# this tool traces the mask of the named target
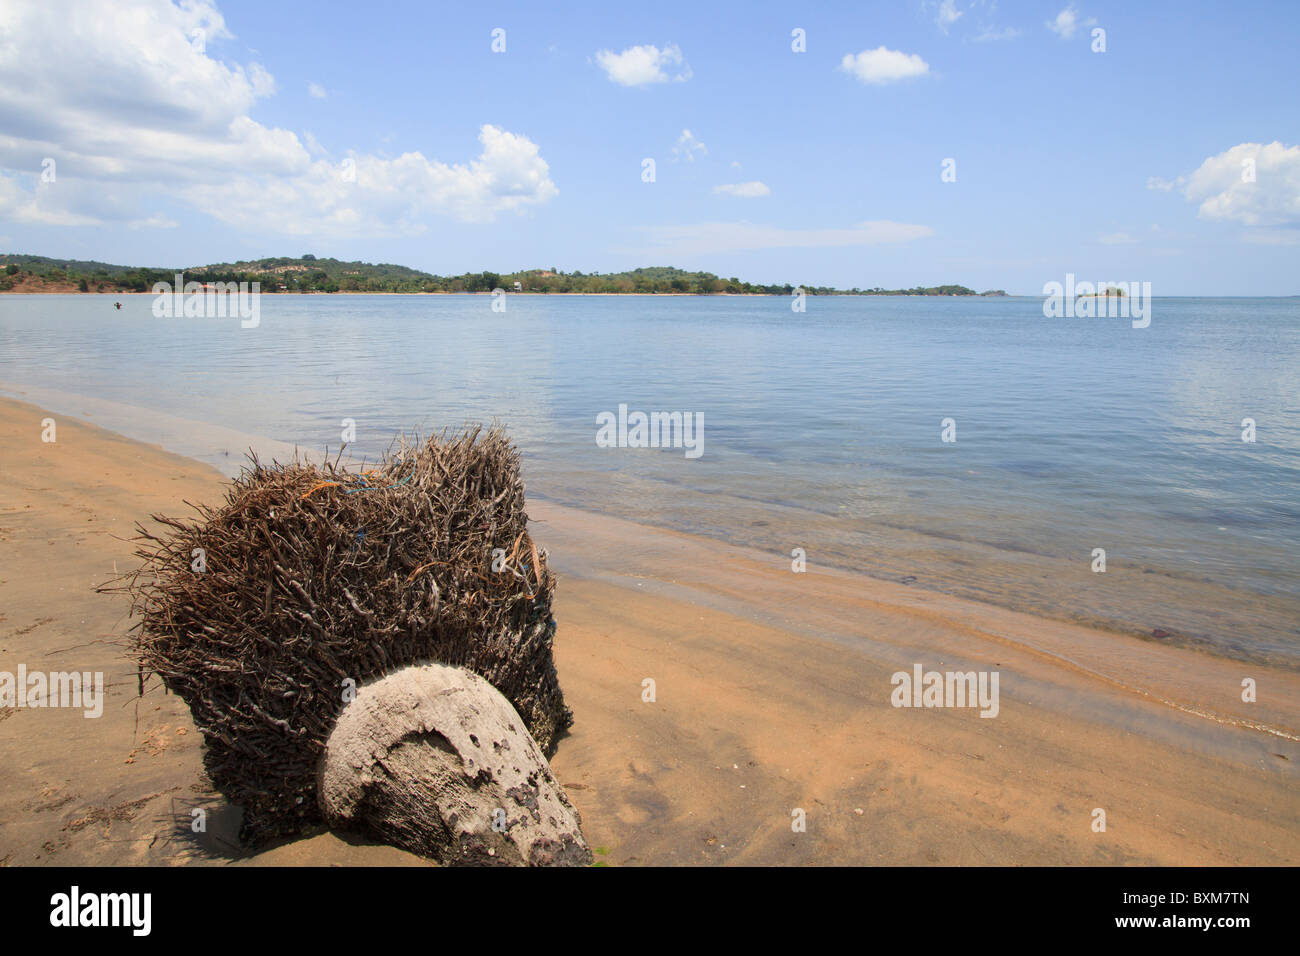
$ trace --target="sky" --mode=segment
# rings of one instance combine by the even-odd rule
[[[305,254],[401,264],[440,274],[537,268],[602,272],[665,264],[763,283],[899,288],[950,283],[1035,295],[1070,272],[1085,281],[1151,282],[1153,295],[1300,295],[1300,2],[1148,2],[941,0],[799,3],[277,3],[248,0],[5,0],[0,5],[0,251],[166,267]]]

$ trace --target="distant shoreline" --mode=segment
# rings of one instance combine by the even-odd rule
[[[677,297],[700,298],[790,298],[782,293],[655,293],[631,292],[624,293],[512,292],[508,296],[616,298],[668,298]],[[902,298],[935,299],[946,298],[979,299],[1023,298],[1042,299],[1042,295],[1030,293],[1004,293],[996,295],[977,293],[970,295],[930,295],[907,293],[841,293],[817,294],[815,298]],[[381,292],[342,290],[333,293],[277,290],[261,294],[279,296],[381,296],[385,297],[438,296],[491,296],[491,292]],[[65,295],[114,297],[137,296],[154,297],[153,292],[117,291],[92,291],[84,292],[74,289],[0,290],[0,295],[20,296]],[[1235,295],[1202,294],[1198,295],[1154,295],[1152,299],[1259,299],[1263,300],[1300,299],[1300,294],[1274,295]],[[1099,297],[1094,295],[1075,298]]]
[[[690,271],[668,266],[643,267],[612,273],[532,269],[508,273],[487,271],[441,276],[393,264],[349,262],[307,254],[295,259],[284,257],[172,269],[121,266],[92,260],[72,260],[13,253],[0,255],[0,292],[147,292],[179,282],[207,284],[260,283],[258,291],[279,292],[440,294],[513,292],[520,293],[595,295],[655,294],[660,295],[909,295],[953,297],[1006,295],[1002,289],[980,291],[955,283],[892,289],[879,286],[845,288],[801,282],[756,283],[703,271]]]
[[[620,292],[562,292],[506,291],[508,296],[565,297],[602,297],[619,298],[638,297],[657,298],[680,297],[711,298],[742,298],[749,297],[790,298],[785,293],[764,293]],[[387,292],[352,290],[339,290],[335,292],[270,290],[261,290],[259,294],[285,296],[490,296],[495,293],[484,291],[433,291]],[[820,298],[844,297],[849,298],[958,298],[969,299],[1022,297],[1012,293],[930,294],[904,293],[854,293],[850,292],[818,293],[805,293]],[[0,290],[1,295],[153,296],[157,294],[150,291],[81,291],[76,288],[54,288],[50,289],[24,289]]]

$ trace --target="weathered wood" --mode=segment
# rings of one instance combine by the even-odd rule
[[[474,671],[507,697],[544,754],[552,754],[559,736],[572,724],[553,661],[553,578],[529,534],[519,454],[503,432],[471,430],[397,444],[374,466],[358,473],[329,462],[259,463],[256,459],[229,485],[224,503],[199,508],[194,521],[158,517],[168,534],[142,530],[141,566],[105,588],[129,590],[139,620],[132,649],[146,676],[153,672],[185,700],[205,740],[204,767],[221,794],[244,809],[240,834],[249,845],[298,832],[320,821],[315,785],[325,736],[345,705],[345,687],[371,682],[407,665],[438,662]],[[193,564],[196,552],[205,556],[202,568]]]
[[[358,690],[357,699],[345,707],[327,741],[317,787],[322,814],[333,827],[361,831],[385,842],[451,865],[589,865],[593,859],[581,833],[579,815],[554,777],[543,754],[509,700],[478,675],[459,668],[432,664],[406,667]]]

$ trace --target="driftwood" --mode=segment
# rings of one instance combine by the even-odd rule
[[[593,857],[582,837],[579,817],[510,702],[477,674],[441,665],[408,666],[360,690],[357,699],[345,708],[327,743],[320,770],[319,801],[329,825],[357,831],[448,865],[589,865]]]
[[[218,790],[245,809],[241,837],[253,844],[318,823],[317,771],[326,738],[354,688],[412,663],[439,662],[470,669],[504,693],[546,755],[573,719],[564,702],[553,662],[552,575],[529,535],[518,452],[500,431],[474,431],[399,444],[365,473],[299,462],[263,466],[256,458],[230,486],[224,504],[199,507],[197,521],[154,516],[161,530],[138,529],[142,567],[105,589],[129,590],[138,617],[134,649],[142,674],[155,673],[187,703],[205,740],[205,767]]]

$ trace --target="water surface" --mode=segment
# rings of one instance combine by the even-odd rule
[[[805,548],[809,563],[851,569],[1034,611],[1207,646],[1235,657],[1300,661],[1300,299],[1156,299],[1149,329],[1133,329],[1127,319],[1046,319],[1038,298],[811,298],[803,315],[778,297],[510,297],[502,314],[483,296],[264,296],[259,327],[241,330],[238,319],[155,319],[150,296],[105,297],[0,295],[0,380],[9,392],[32,386],[125,403],[142,411],[118,430],[151,439],[148,412],[161,412],[317,449],[339,447],[343,418],[356,421],[355,453],[377,457],[397,432],[499,420],[523,450],[530,492],[582,508],[724,539],[789,562],[792,548]],[[702,413],[705,454],[694,460],[679,450],[597,448],[596,416],[624,403],[637,410]],[[199,445],[179,449],[229,469],[235,449]],[[1091,571],[1096,547],[1106,549],[1107,572]],[[956,421],[956,443],[940,440],[945,418]],[[1256,421],[1257,441],[1241,441],[1245,417]]]

